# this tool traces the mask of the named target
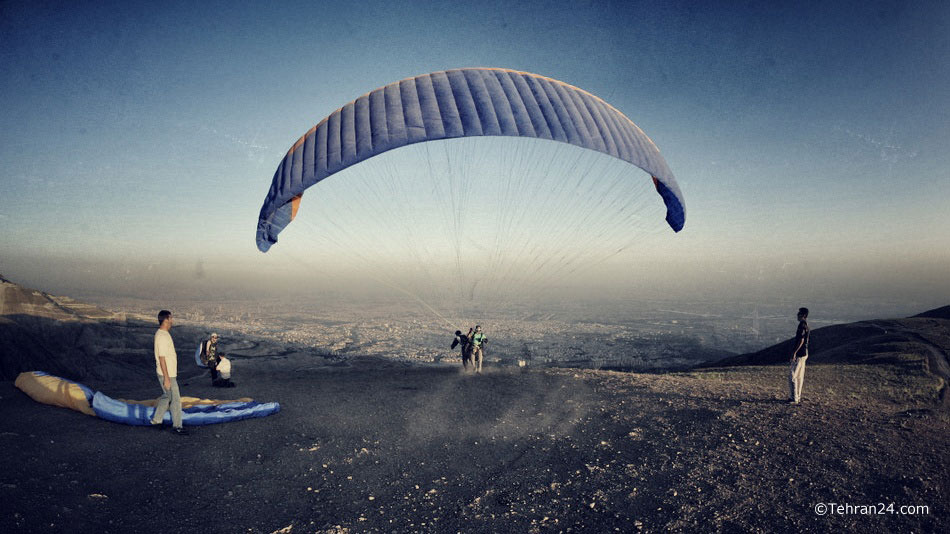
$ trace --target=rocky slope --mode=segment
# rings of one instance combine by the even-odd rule
[[[66,297],[62,297],[23,287],[0,277],[0,380],[13,380],[20,372],[39,370],[78,380],[101,379],[127,379],[154,374],[151,346],[156,323],[154,319],[110,312]],[[179,351],[185,355],[185,347],[194,347],[205,333],[201,328],[187,325],[176,331]]]
[[[903,319],[883,319],[836,325],[815,329],[811,333],[808,365],[836,363],[841,364],[889,364],[902,365],[919,360],[927,371],[941,382],[940,395],[945,404],[950,405],[950,399],[947,395],[947,385],[950,381],[950,364],[947,357],[950,352],[950,305]],[[740,355],[702,364],[698,367],[705,368],[750,365],[767,365],[786,364],[792,351],[794,339],[789,340],[754,353]]]

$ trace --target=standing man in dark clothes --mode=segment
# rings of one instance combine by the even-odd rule
[[[790,395],[789,402],[795,404],[800,402],[804,378],[805,364],[808,357],[808,351],[810,330],[807,321],[809,310],[803,307],[799,309],[797,317],[799,321],[790,362],[790,373],[789,377]]]
[[[463,334],[459,329],[455,333],[455,338],[450,348],[454,350],[456,346],[461,345],[461,350],[463,369],[467,371],[471,358],[471,337],[472,329],[470,329],[468,334]]]

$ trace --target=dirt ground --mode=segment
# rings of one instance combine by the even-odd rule
[[[666,531],[787,532],[795,531],[932,532],[944,530],[950,486],[947,413],[933,400],[939,385],[913,361],[894,366],[814,365],[807,368],[803,404],[786,405],[787,371],[784,366],[713,369],[690,373],[640,374],[568,369],[490,368],[477,377],[450,366],[413,367],[376,361],[329,365],[289,358],[235,362],[236,389],[213,389],[205,376],[181,377],[182,394],[215,398],[249,397],[282,403],[281,413],[270,417],[194,428],[188,437],[168,431],[126,426],[34,402],[5,381],[0,388],[0,532],[199,532],[203,533],[424,532],[654,532]],[[150,381],[88,385],[114,397],[147,398],[157,396],[157,385]],[[905,505],[929,507],[906,515]],[[839,511],[829,503],[852,506]]]

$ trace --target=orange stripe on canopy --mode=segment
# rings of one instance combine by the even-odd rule
[[[291,220],[294,220],[297,214],[302,196],[302,193],[298,195],[291,199],[292,209],[291,216]]]

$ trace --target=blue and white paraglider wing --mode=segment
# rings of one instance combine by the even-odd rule
[[[473,136],[506,136],[545,139],[567,143],[613,156],[638,167],[649,173],[666,206],[666,221],[675,232],[681,230],[685,222],[685,203],[679,187],[666,162],[653,142],[642,130],[622,113],[596,96],[560,81],[530,73],[494,68],[467,68],[436,72],[402,80],[371,91],[330,114],[299,139],[288,152],[276,170],[270,189],[260,211],[256,238],[258,248],[265,253],[277,240],[277,235],[295,218],[303,191],[332,174],[384,152],[414,143]]]

